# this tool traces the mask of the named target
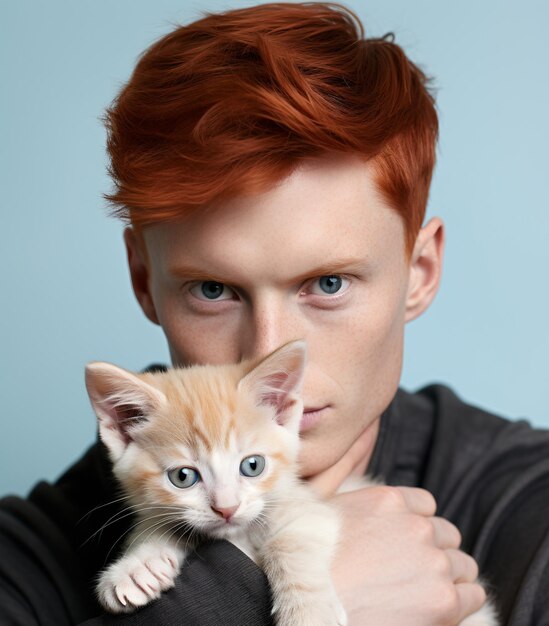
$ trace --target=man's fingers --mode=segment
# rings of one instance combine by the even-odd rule
[[[410,512],[428,517],[434,516],[436,511],[436,501],[432,494],[426,490],[420,488],[408,487],[398,487],[398,489],[404,497],[407,507]]]
[[[460,613],[458,617],[458,622],[460,623],[467,617],[481,609],[486,600],[486,593],[480,584],[473,583],[462,583],[456,584],[455,588],[459,598]]]
[[[467,554],[459,550],[451,549],[446,550],[446,554],[450,562],[452,580],[456,583],[473,583],[477,579],[479,572],[478,566],[475,560]]]
[[[324,471],[308,479],[308,483],[315,491],[319,495],[323,498],[327,498],[335,494],[337,490],[344,481],[352,472],[359,463],[364,460],[366,454],[372,445],[372,433],[368,427],[355,442],[351,446],[339,461]]]
[[[435,537],[434,542],[437,547],[443,549],[458,549],[461,543],[461,535],[458,529],[449,521],[443,518],[437,517],[433,517],[431,521],[433,525],[435,533]]]

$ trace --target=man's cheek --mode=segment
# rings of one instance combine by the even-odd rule
[[[214,329],[202,324],[185,324],[180,321],[174,325],[164,329],[170,348],[172,356],[176,355],[178,364],[222,364],[236,362],[238,358],[237,342],[229,325],[218,324]]]

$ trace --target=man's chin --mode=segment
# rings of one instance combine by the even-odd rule
[[[347,440],[337,436],[343,433],[330,433],[310,432],[301,439],[301,446],[298,459],[300,468],[300,477],[307,479],[312,478],[331,468],[346,455],[350,456],[349,463],[345,463],[346,467],[342,467],[343,472],[348,471],[352,473],[364,473],[374,450],[379,430],[380,419],[376,419],[366,426],[361,432]],[[340,479],[344,481],[344,475]]]

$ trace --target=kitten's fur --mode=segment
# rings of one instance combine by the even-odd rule
[[[135,512],[137,522],[126,539],[123,555],[100,574],[97,591],[100,602],[108,612],[130,612],[160,596],[161,592],[172,587],[187,554],[202,537],[227,538],[252,558],[267,574],[273,597],[273,614],[277,624],[285,626],[344,626],[347,622],[345,612],[335,593],[330,577],[330,566],[339,531],[339,520],[334,506],[320,500],[298,477],[299,426],[303,408],[300,391],[305,364],[305,342],[290,342],[254,366],[251,362],[219,366],[197,366],[158,373],[135,374],[106,363],[90,363],[86,369],[86,386],[99,421],[100,437],[109,450],[114,472]],[[496,622],[489,607],[462,622],[462,626],[495,626]],[[177,468],[193,468],[200,477],[191,487],[184,486],[195,476],[186,469],[181,474]],[[254,477],[243,474],[259,470],[264,457],[266,467]]]

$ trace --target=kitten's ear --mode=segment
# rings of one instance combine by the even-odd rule
[[[276,420],[279,424],[297,429],[302,415],[302,402],[300,396],[306,361],[306,343],[300,340],[286,344],[269,355],[240,380],[238,389],[249,391],[255,395],[257,403],[261,405],[269,405],[274,408]]]
[[[164,394],[159,390],[145,382],[132,373],[108,363],[98,362],[93,362],[86,365],[85,378],[87,391],[94,410],[98,418],[100,437],[107,447],[113,462],[120,458],[132,438],[132,434],[138,426],[142,425],[166,400]]]

